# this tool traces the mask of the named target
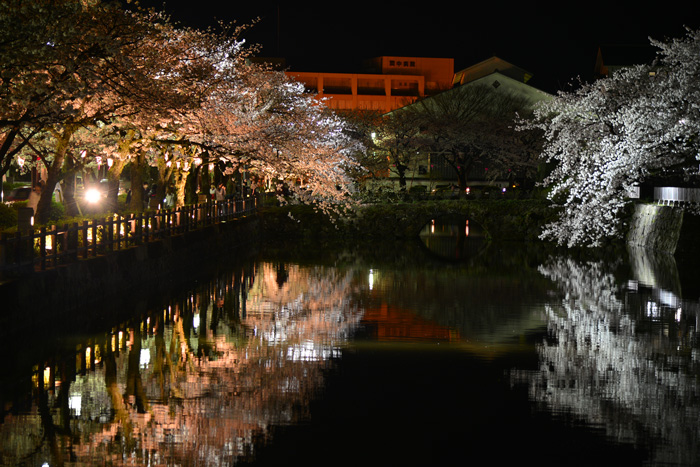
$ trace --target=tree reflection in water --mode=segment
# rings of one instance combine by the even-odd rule
[[[255,442],[264,440],[269,426],[293,423],[307,415],[308,404],[322,383],[324,371],[358,324],[362,313],[349,305],[351,276],[330,268],[286,266],[281,282],[279,265],[264,263],[256,267],[251,265],[223,275],[186,297],[172,302],[162,310],[127,324],[87,344],[79,345],[76,353],[35,368],[31,409],[6,411],[0,425],[1,464],[6,465],[24,464],[74,465],[229,465],[255,451]]]
[[[639,446],[653,439],[656,446],[652,463],[693,464],[700,458],[700,389],[698,381],[700,366],[695,325],[697,311],[690,313],[654,299],[658,294],[650,284],[631,280],[626,288],[616,280],[612,266],[601,262],[583,262],[556,257],[540,267],[540,272],[558,284],[564,296],[558,305],[547,304],[549,338],[539,346],[540,370],[533,373],[513,371],[513,382],[527,381],[531,398],[557,414],[571,414],[594,425],[604,427],[608,436],[620,442],[632,442]],[[650,264],[647,258],[632,258],[631,265]],[[636,274],[648,277],[650,272],[646,269]],[[668,271],[665,276],[674,276],[675,271]],[[630,254],[647,254],[639,251]]]

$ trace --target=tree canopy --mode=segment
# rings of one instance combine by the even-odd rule
[[[549,198],[562,209],[559,219],[545,228],[542,236],[571,247],[577,245],[599,246],[608,239],[621,236],[625,230],[623,214],[629,203],[627,196],[631,189],[647,177],[672,173],[686,178],[698,174],[698,158],[700,147],[698,142],[700,89],[700,31],[689,31],[685,37],[668,41],[651,41],[659,50],[654,64],[632,66],[570,92],[560,92],[553,100],[539,104],[533,118],[522,122],[521,128],[538,128],[544,132],[546,140],[541,156],[555,167],[543,183],[549,188]]]
[[[347,182],[343,167],[351,162],[346,153],[354,143],[346,136],[342,121],[326,111],[302,86],[289,80],[283,73],[249,62],[256,47],[246,45],[242,37],[245,26],[223,25],[220,32],[175,28],[163,14],[138,9],[126,10],[116,1],[80,0],[8,0],[0,4],[0,138],[0,175],[7,171],[11,162],[21,156],[46,168],[49,177],[37,210],[40,223],[44,221],[54,185],[80,167],[110,162],[109,180],[118,186],[120,172],[127,165],[159,167],[159,186],[181,185],[190,171],[208,163],[219,164],[229,171],[246,170],[257,182],[285,184],[298,200],[319,203],[325,207],[347,200]],[[140,170],[132,171],[138,180]],[[141,209],[140,200],[132,206]]]

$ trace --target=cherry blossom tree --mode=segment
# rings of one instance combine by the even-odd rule
[[[562,211],[559,219],[545,228],[542,235],[562,245],[573,246],[578,245],[599,246],[608,239],[619,237],[625,232],[623,213],[629,204],[627,194],[631,188],[649,176],[670,173],[696,173],[700,148],[698,138],[700,123],[697,104],[700,100],[700,32],[688,31],[687,37],[666,42],[651,41],[659,50],[655,64],[633,66],[570,92],[560,92],[552,101],[540,103],[533,118],[520,127],[544,130],[546,142],[541,156],[555,167],[543,183],[550,188],[549,197]]]
[[[191,143],[199,145],[212,156],[224,162],[234,170],[243,168],[256,176],[260,185],[266,180],[284,186],[293,194],[296,201],[314,203],[323,210],[348,202],[351,183],[346,171],[353,163],[350,153],[358,144],[346,133],[346,123],[304,90],[303,84],[291,80],[284,74],[253,63],[233,64],[225,69],[221,81],[184,130],[186,139]]]
[[[189,103],[192,94],[183,92],[160,63],[171,66],[163,47],[154,48],[153,43],[169,44],[168,35],[172,30],[165,27],[161,17],[154,13],[145,14],[125,11],[115,2],[82,1],[72,0],[26,2],[12,0],[3,3],[0,17],[3,21],[0,43],[3,48],[3,65],[0,89],[2,105],[0,109],[0,130],[3,138],[0,151],[3,167],[7,167],[10,159],[20,151],[26,151],[39,158],[47,170],[46,187],[37,207],[38,222],[45,222],[54,186],[58,181],[66,158],[76,151],[74,137],[80,130],[105,126],[117,118],[132,117],[139,112],[167,112]],[[177,76],[177,83],[185,81],[181,72]]]
[[[0,158],[1,169],[19,152],[28,152],[47,168],[48,180],[37,209],[39,222],[45,222],[54,185],[66,172],[96,161],[97,156],[112,163],[108,173],[111,207],[115,208],[120,173],[130,161],[132,167],[159,166],[160,186],[173,179],[180,194],[189,169],[204,155],[233,169],[245,169],[261,182],[274,180],[288,185],[298,201],[315,202],[324,208],[348,200],[349,181],[344,171],[352,161],[347,155],[354,143],[344,130],[344,122],[323,107],[297,83],[289,80],[284,74],[245,61],[256,48],[245,46],[240,36],[245,27],[223,24],[220,32],[177,29],[170,24],[168,18],[153,12],[123,10],[118,3],[87,0],[70,0],[26,2],[11,0],[3,4],[0,16],[7,29],[0,32],[0,46],[9,58],[0,65]],[[142,207],[136,189],[134,199]]]

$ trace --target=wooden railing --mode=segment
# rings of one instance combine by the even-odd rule
[[[255,196],[244,199],[233,199],[180,207],[124,216],[116,215],[102,219],[85,220],[81,223],[76,223],[43,227],[37,230],[29,229],[25,231],[18,230],[15,234],[0,234],[0,276],[8,276],[42,270],[127,248],[171,236],[182,234],[211,225],[236,219],[251,214],[257,210],[261,200]]]

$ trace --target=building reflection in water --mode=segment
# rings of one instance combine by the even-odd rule
[[[162,309],[116,328],[110,333],[78,345],[72,355],[61,355],[34,368],[32,399],[25,407],[6,407],[0,426],[0,443],[3,465],[27,464],[32,465],[96,464],[125,465],[227,465],[254,453],[256,442],[264,441],[269,426],[294,423],[307,416],[308,404],[322,384],[323,371],[332,361],[360,321],[362,312],[348,303],[352,285],[350,275],[322,267],[281,266],[265,263],[255,266],[251,264],[228,273]]]
[[[513,371],[513,383],[524,382],[529,385],[530,397],[556,414],[570,415],[604,429],[608,436],[620,442],[631,442],[640,447],[654,439],[653,464],[691,465],[700,459],[700,388],[698,380],[700,369],[697,336],[698,321],[697,300],[682,301],[677,286],[675,264],[672,257],[651,258],[648,252],[638,250],[629,252],[634,278],[622,284],[615,276],[611,265],[600,262],[582,262],[557,257],[540,267],[540,272],[558,284],[563,295],[558,305],[548,304],[548,338],[538,346],[540,367],[536,372]]]

